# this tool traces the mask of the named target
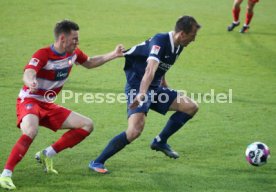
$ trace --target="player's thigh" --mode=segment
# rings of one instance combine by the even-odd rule
[[[40,106],[40,102],[34,99],[28,98],[23,99],[25,100],[17,99],[16,111],[17,115],[17,128],[18,126],[21,130],[23,134],[27,135],[32,138],[34,138],[37,134],[38,130],[39,118],[39,113],[41,109]]]
[[[259,2],[259,0],[248,0],[248,5],[250,3],[255,4]]]
[[[88,131],[92,131],[93,127],[93,123],[91,119],[87,117],[76,112],[72,111],[70,114],[63,123],[61,127],[61,129],[69,129],[82,128]]]
[[[174,101],[172,103],[169,108],[169,110],[173,111],[177,111],[184,112],[188,114],[193,115],[197,112],[198,108],[198,104],[194,101],[188,97],[184,95],[178,94]]]
[[[39,125],[50,129],[54,131],[56,131],[61,128],[63,124],[68,117],[71,113],[72,111],[68,109],[53,103],[43,103],[41,108],[40,111],[40,118]]]
[[[137,113],[135,113],[131,115],[128,119],[128,127],[126,131],[127,138],[129,142],[130,142],[139,137],[142,132],[144,128],[145,122],[145,113],[141,112]]]
[[[29,114],[25,115],[22,119],[22,120],[20,124],[20,128],[22,132],[22,134],[28,135],[30,138],[34,138],[37,134],[38,130],[39,120],[38,116],[34,114]]]
[[[175,90],[164,87],[159,87],[154,96],[154,98],[152,102],[151,101],[150,109],[151,109],[161,114],[165,115],[169,109],[169,108],[179,93],[176,91]]]

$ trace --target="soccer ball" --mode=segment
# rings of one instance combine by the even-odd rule
[[[267,145],[261,142],[255,142],[247,146],[245,153],[246,157],[246,159],[251,165],[255,166],[259,166],[263,165],[267,163],[267,160],[270,156],[270,151]]]

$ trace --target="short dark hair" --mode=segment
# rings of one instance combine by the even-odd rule
[[[66,19],[61,21],[57,23],[56,24],[54,30],[54,34],[56,38],[62,33],[69,34],[71,31],[72,30],[78,31],[79,29],[79,28],[78,24],[72,21]]]
[[[175,32],[178,32],[183,31],[187,34],[191,32],[192,31],[192,27],[195,26],[196,26],[197,29],[201,28],[201,27],[197,22],[192,16],[184,16],[180,17],[177,21],[175,25]]]

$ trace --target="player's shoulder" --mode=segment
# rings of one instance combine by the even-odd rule
[[[45,53],[49,53],[51,50],[50,46],[47,46],[43,47],[37,50],[37,52]]]
[[[160,33],[155,34],[153,38],[163,40],[169,40],[169,34],[167,31],[166,33],[164,32]]]
[[[151,40],[153,42],[151,43],[157,44],[155,43],[162,45],[167,45],[170,41],[169,33],[158,33],[154,35]]]
[[[51,52],[50,46],[46,46],[46,47],[41,48],[36,51],[33,55],[33,57],[40,57],[45,58],[49,56]]]

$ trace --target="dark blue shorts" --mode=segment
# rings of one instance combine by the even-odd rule
[[[132,110],[128,108],[129,104],[132,103],[135,98],[135,97],[139,92],[139,87],[137,86],[131,86],[128,84],[126,84],[125,89],[125,93],[127,97],[127,109],[128,117],[133,114],[136,113],[143,113],[147,114],[149,110],[150,109],[151,109],[161,114],[165,115],[169,109],[170,106],[176,98],[178,94],[177,91],[168,88],[162,87],[161,86],[155,89],[149,89],[147,96],[142,104],[137,107],[137,108]]]

